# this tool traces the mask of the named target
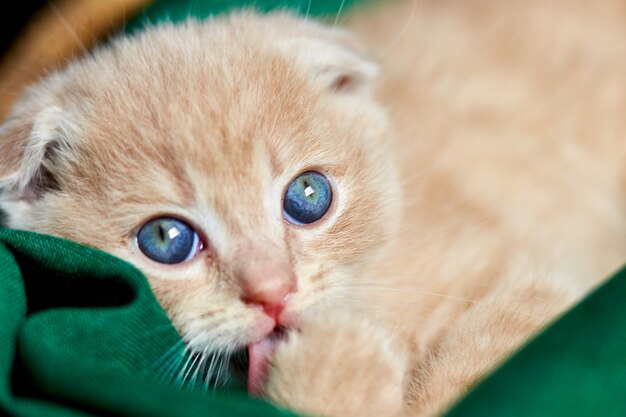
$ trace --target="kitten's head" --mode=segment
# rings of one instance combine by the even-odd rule
[[[0,129],[0,186],[5,190],[0,200],[10,226],[56,235],[105,250],[134,264],[146,274],[159,300],[189,344],[198,349],[234,349],[262,339],[278,324],[288,324],[300,315],[333,301],[372,261],[393,230],[400,198],[390,154],[386,117],[370,95],[376,68],[345,33],[281,14],[262,17],[244,13],[219,20],[153,28],[133,38],[123,38],[38,84],[26,95]]]

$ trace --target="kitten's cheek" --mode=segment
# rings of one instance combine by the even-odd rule
[[[280,316],[279,325],[292,329],[298,327],[301,320],[301,314],[296,312],[292,310],[286,309]]]

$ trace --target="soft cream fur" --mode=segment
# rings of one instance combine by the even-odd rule
[[[277,349],[264,391],[269,399],[296,409],[331,416],[430,416],[441,412],[516,347],[620,265],[626,252],[624,160],[626,141],[626,5],[618,1],[405,0],[357,13],[347,22],[369,48],[369,57],[349,33],[279,14],[263,18],[246,13],[207,22],[154,28],[132,39],[121,39],[32,88],[0,130],[0,179],[11,226],[61,236],[106,250],[136,265],[146,273],[158,298],[191,348],[203,352],[228,351],[256,341],[268,331],[263,312],[240,301],[242,286],[236,271],[261,258],[292,269],[298,287],[286,306],[297,327]],[[146,259],[136,248],[133,236],[144,222],[163,213],[185,218],[200,231],[209,248],[187,264],[164,267]],[[337,196],[329,213],[320,223],[298,228],[281,220],[281,197],[293,176],[311,167],[328,173]]]

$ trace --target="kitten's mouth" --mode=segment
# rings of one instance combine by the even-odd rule
[[[274,353],[278,342],[285,339],[287,334],[287,329],[283,326],[277,326],[274,330],[263,339],[261,341],[248,345],[247,349],[248,353],[248,378],[247,387],[248,393],[252,396],[260,396],[268,375],[269,363]]]

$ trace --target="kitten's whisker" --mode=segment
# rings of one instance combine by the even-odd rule
[[[177,353],[177,351],[185,349],[181,345],[185,342],[181,339],[170,348],[158,359],[154,363],[151,368],[154,369],[159,369],[167,363],[169,358],[173,355]]]
[[[212,358],[212,354],[211,354],[210,350],[206,349],[203,352],[204,358],[202,364],[202,368],[200,374],[200,380],[203,391],[207,391],[206,386],[207,388],[210,379],[209,368],[210,362]]]
[[[189,385],[193,385],[191,383],[191,378],[190,378],[194,371],[194,370],[198,370],[196,365],[202,360],[202,354],[194,351],[192,354],[193,358],[192,362],[191,363],[187,369],[187,371],[183,377],[183,385],[189,382]]]
[[[47,72],[41,73],[40,70],[34,70],[32,65],[25,65],[22,63],[14,63],[5,59],[2,63],[2,67],[7,69],[11,69],[11,71],[19,71],[23,77],[29,79],[34,80],[47,74]],[[24,94],[22,90],[16,91],[15,89],[8,87],[0,89],[3,95],[10,95],[20,97]]]
[[[345,0],[342,0],[341,2],[337,13],[335,19],[333,26],[334,29],[337,25],[341,14],[343,10],[345,4]]]
[[[192,18],[192,8],[194,4],[194,1],[190,1],[187,8],[187,13],[186,20],[188,20]]]
[[[307,11],[306,9],[305,18],[305,22],[307,22],[309,17],[311,6],[312,0],[308,0]]]
[[[399,33],[397,37],[390,43],[387,46],[377,57],[377,61],[384,57],[389,50],[399,42],[406,33],[413,19],[416,9],[417,4],[417,0],[414,0],[413,2],[411,11],[402,29]]]
[[[193,374],[191,378],[191,383],[190,385],[192,388],[196,386],[198,376],[205,363],[207,358],[206,351],[207,350],[205,350],[200,353],[199,352],[200,357],[200,361],[199,361]]]
[[[218,355],[214,352],[211,355],[211,359],[210,364],[208,369],[205,384],[207,389],[207,391],[210,384],[211,379],[213,379],[213,375],[215,370],[216,362],[217,364],[216,359]]]
[[[407,289],[413,291],[416,284],[425,282],[430,284],[434,283],[439,287],[447,286],[455,281],[452,279],[442,280],[441,277],[436,277],[419,275],[417,277],[409,275],[390,275],[385,277],[384,280],[394,280],[394,285],[392,286],[398,290],[402,290]],[[514,283],[503,282],[489,283],[474,281],[463,281],[463,285],[467,285],[489,289],[497,287],[504,290],[509,289],[515,292],[520,287]],[[380,285],[382,280],[374,281],[365,281],[367,280],[345,284],[331,284],[326,286],[330,288],[358,288],[359,286]],[[548,301],[541,297],[533,294],[533,298],[546,304],[551,305]],[[407,281],[404,287],[402,282],[398,282],[399,279]],[[387,287],[392,287],[388,284]]]
[[[169,385],[175,377],[178,370],[185,359],[188,351],[188,347],[186,345],[184,349],[181,353],[176,359],[174,359],[164,373],[162,381],[165,385]]]
[[[186,353],[185,355],[187,358],[175,379],[175,381],[180,388],[184,385],[184,381],[182,377],[185,373],[189,364],[193,358],[194,357],[193,352],[192,352],[188,349],[186,349]]]
[[[508,306],[488,302],[481,300],[477,300],[464,297],[419,290],[410,288],[398,288],[374,284],[361,284],[357,285],[352,285],[353,288],[371,288],[384,291],[399,292],[410,293],[427,297],[437,297],[448,300],[460,302],[464,302],[477,305],[481,305],[498,308],[504,311],[511,311]],[[515,313],[528,316],[539,320],[539,317],[531,313],[520,311],[514,311]]]
[[[74,28],[72,27],[56,5],[52,2],[48,2],[48,5],[54,14],[59,20],[63,26],[66,28],[69,33],[74,39],[79,47],[81,51],[88,51],[85,45],[82,41]]]
[[[450,317],[437,317],[425,316],[417,314],[413,314],[409,317],[421,320],[427,322],[432,322],[436,319],[438,326],[444,327],[470,336],[476,336],[480,333],[461,328],[453,325],[441,323],[441,319],[445,319]],[[388,309],[386,309],[382,306],[376,306],[368,305],[368,312],[371,312],[373,307],[375,310],[373,311],[379,311],[383,316],[388,313]],[[358,307],[362,306],[363,300],[350,298],[341,298],[341,301],[348,302],[354,302]],[[396,327],[399,328],[403,327],[398,324]]]
[[[455,282],[453,279],[441,280],[441,278],[435,277],[427,277],[421,276],[417,278],[409,275],[391,275],[384,278],[387,280],[394,280],[394,285],[393,286],[399,290],[407,289],[411,290],[415,290],[415,284],[425,282],[432,285],[433,283],[438,287],[447,287]],[[501,281],[493,283],[474,281],[467,281],[463,280],[462,284],[474,287],[484,288],[489,290],[497,288],[503,290],[507,290],[516,291],[520,289],[519,285],[513,282]],[[356,284],[357,286],[361,284],[370,285],[385,285],[378,281],[362,281]],[[537,295],[531,297],[548,305],[550,304],[547,300]],[[397,281],[398,279],[406,281],[406,284]],[[393,287],[388,285],[388,287]]]
[[[188,362],[184,368],[183,367],[184,372],[182,375],[182,379],[180,379],[180,387],[183,387],[187,381],[188,378],[194,367],[201,355],[193,351],[190,355],[191,362],[188,361]]]
[[[171,374],[176,371],[176,370],[182,361],[183,355],[179,355],[170,359],[167,363],[164,369],[157,374],[159,375],[158,380],[163,383],[167,385],[167,382],[170,378]]]
[[[213,391],[215,392],[220,381],[222,373],[222,369],[224,365],[227,361],[225,359],[222,355],[219,355],[218,360],[219,365],[217,368],[217,372],[214,385]]]
[[[233,350],[234,352],[234,348],[230,347],[232,348],[229,348],[228,352],[225,357],[225,368],[224,377],[221,385],[224,387],[228,385],[232,378],[232,374],[230,366],[231,365],[232,355],[231,357]]]
[[[166,380],[165,379],[166,384],[174,383],[177,379],[177,374],[179,374],[181,367],[185,365],[187,360],[189,360],[190,356],[189,346],[185,343],[185,347],[182,353],[178,358],[175,365],[168,374]]]

